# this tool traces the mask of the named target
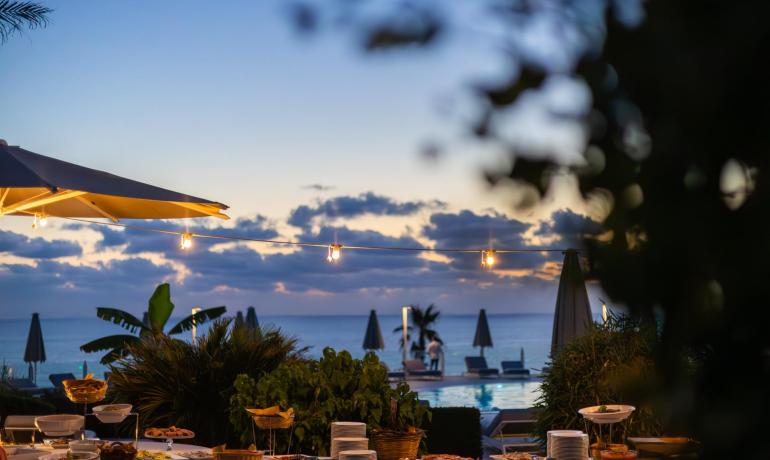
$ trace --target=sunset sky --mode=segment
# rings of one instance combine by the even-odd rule
[[[571,177],[559,177],[556,192],[535,210],[515,211],[512,191],[487,188],[481,171],[510,161],[505,153],[471,139],[466,123],[477,110],[468,94],[472,84],[501,76],[500,50],[482,34],[456,29],[429,52],[365,54],[352,31],[303,36],[292,28],[283,2],[229,2],[225,12],[220,2],[155,2],[149,11],[129,2],[44,2],[55,10],[49,27],[13,37],[0,48],[0,138],[24,149],[229,205],[230,221],[196,220],[188,224],[205,232],[328,243],[455,247],[565,247],[575,245],[581,233],[598,234],[602,211],[579,197]],[[181,252],[176,237],[101,227],[90,227],[54,219],[47,228],[31,230],[29,218],[0,216],[0,317],[27,317],[32,310],[50,316],[92,316],[94,307],[105,305],[141,312],[156,283],[170,281],[177,309],[225,304],[234,311],[253,304],[260,314],[366,314],[370,308],[394,314],[403,303],[437,304],[446,313],[472,313],[482,306],[492,313],[553,311],[561,254],[506,255],[497,271],[481,271],[476,255],[457,257],[406,254],[344,253],[340,265],[327,265],[324,251],[238,243],[214,244],[196,240],[193,251]],[[541,93],[527,95],[509,115],[507,135],[513,140],[543,147],[569,164],[580,161],[583,128],[549,116],[550,110],[583,110],[590,102],[581,83],[552,76]],[[533,24],[531,34],[541,39],[541,52],[550,54],[546,25]],[[428,158],[420,152],[437,141],[445,147],[437,160]],[[472,23],[474,10],[446,12]],[[185,223],[161,222],[150,224],[179,230]],[[599,294],[591,287],[590,298],[595,311]]]

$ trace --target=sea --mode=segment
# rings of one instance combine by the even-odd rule
[[[95,318],[40,318],[47,360],[37,366],[37,386],[50,386],[49,374],[70,373],[81,377],[85,370],[100,378],[107,369],[99,363],[100,353],[88,354],[81,352],[79,347],[86,342],[108,335],[127,333],[117,325]],[[494,347],[485,349],[484,354],[490,367],[499,367],[502,360],[518,360],[522,348],[525,353],[526,368],[541,369],[546,362],[550,349],[553,314],[509,314],[505,315],[487,315]],[[365,353],[362,347],[368,316],[260,316],[260,325],[279,328],[285,333],[296,338],[302,346],[310,347],[307,355],[318,358],[325,347],[348,351],[355,357],[362,357]],[[441,316],[435,327],[444,343],[445,371],[446,375],[460,375],[465,371],[464,356],[478,355],[479,349],[472,346],[478,315]],[[11,368],[15,377],[27,377],[28,366],[23,360],[30,320],[0,319],[0,362]],[[392,331],[401,324],[401,316],[378,316],[386,348],[376,353],[392,369],[399,369],[402,356],[399,344],[400,334]],[[188,332],[176,337],[190,340],[192,334]],[[201,325],[199,331],[208,329],[206,325]],[[173,317],[168,324],[174,324]]]

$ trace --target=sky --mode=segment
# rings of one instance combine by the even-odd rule
[[[297,33],[287,16],[286,2],[103,2],[78,0],[43,2],[54,9],[49,27],[15,36],[0,47],[0,137],[14,146],[229,205],[230,222],[198,220],[187,225],[207,232],[327,243],[448,247],[562,248],[575,245],[583,234],[600,234],[601,209],[579,197],[573,177],[558,176],[553,191],[537,209],[516,211],[511,191],[489,188],[482,179],[483,169],[511,161],[506,154],[475,140],[467,133],[467,122],[477,109],[468,94],[473,83],[497,81],[510,64],[501,58],[494,25],[474,20],[477,11],[464,7],[445,12],[451,20],[464,20],[454,32],[446,34],[430,52],[364,54],[355,29],[309,36]],[[0,318],[26,318],[33,310],[52,317],[89,316],[97,306],[112,306],[140,313],[157,283],[170,282],[179,315],[196,306],[227,305],[232,312],[253,305],[260,314],[367,314],[372,307],[385,314],[397,312],[402,304],[431,304],[450,314],[471,313],[482,307],[492,313],[553,312],[561,258],[556,252],[504,256],[497,270],[482,271],[475,256],[356,253],[344,251],[340,264],[326,264],[324,251],[239,243],[214,244],[197,240],[192,251],[181,252],[174,237],[52,220],[49,226],[32,231],[29,218],[0,216]],[[550,77],[541,93],[527,95],[506,117],[506,135],[517,142],[543,146],[566,163],[580,163],[584,138],[581,126],[549,118],[550,111],[581,110],[591,102],[581,83],[566,77]],[[533,49],[557,63],[564,59],[542,20],[521,33]],[[443,147],[438,162],[419,153],[438,139]],[[180,222],[157,222],[158,227],[180,229]],[[591,302],[597,306],[598,289],[591,285]]]

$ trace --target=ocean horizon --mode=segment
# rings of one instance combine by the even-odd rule
[[[48,375],[59,373],[70,373],[81,377],[85,361],[89,373],[100,376],[109,369],[99,363],[102,353],[87,354],[80,351],[79,346],[98,337],[126,332],[120,326],[92,317],[52,318],[40,317],[47,359],[38,365],[37,386],[51,386]],[[290,315],[270,316],[259,316],[260,326],[278,328],[288,335],[296,338],[302,347],[309,347],[308,356],[318,358],[326,347],[348,351],[357,359],[365,354],[362,345],[369,315]],[[484,351],[490,366],[499,367],[501,360],[518,359],[521,347],[525,350],[526,367],[540,369],[546,362],[550,349],[553,314],[519,313],[515,314],[489,314],[488,318],[494,346]],[[444,343],[445,371],[447,375],[458,375],[465,371],[464,356],[478,355],[479,349],[472,346],[478,314],[441,316],[435,327]],[[0,319],[0,360],[13,369],[13,376],[26,378],[28,366],[23,360],[30,319]],[[400,334],[391,332],[402,323],[400,315],[381,315],[379,320],[385,345],[376,355],[392,369],[399,369],[402,355],[399,346]],[[186,332],[175,337],[189,340],[192,333]],[[199,327],[199,332],[208,330],[208,324]],[[168,323],[174,324],[173,317]]]

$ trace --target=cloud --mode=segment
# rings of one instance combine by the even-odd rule
[[[311,184],[303,186],[302,185],[302,189],[318,191],[318,192],[322,192],[334,190],[336,187],[333,186],[320,184],[316,183],[317,184]]]
[[[533,225],[499,214],[482,215],[467,210],[457,213],[435,213],[430,218],[429,224],[423,227],[423,234],[435,242],[436,247],[458,249],[484,248],[511,249],[533,249],[524,235]],[[538,253],[500,254],[496,267],[500,269],[510,269],[533,268],[541,266],[548,258],[545,254]],[[453,268],[460,270],[471,270],[478,271],[480,263],[480,254],[446,253],[451,258]]]
[[[545,222],[533,224],[490,211],[483,212],[434,210],[438,202],[402,202],[369,193],[353,197],[338,197],[307,207],[305,217],[297,217],[298,207],[292,217],[306,223],[293,238],[321,247],[291,247],[279,252],[259,250],[259,246],[242,242],[223,245],[220,239],[195,238],[192,251],[180,251],[176,235],[80,224],[67,224],[68,231],[88,227],[102,235],[95,247],[96,253],[119,250],[120,258],[81,266],[50,259],[63,255],[81,254],[78,244],[63,240],[47,241],[10,232],[0,232],[0,252],[37,259],[36,267],[21,263],[0,265],[0,288],[7,294],[0,299],[0,313],[9,314],[16,304],[64,315],[77,311],[82,315],[99,305],[128,307],[137,312],[146,307],[146,300],[157,283],[172,281],[177,307],[227,305],[236,309],[250,304],[274,314],[360,312],[376,306],[388,308],[407,303],[437,303],[444,311],[460,313],[470,305],[505,306],[533,311],[548,311],[552,307],[561,260],[561,253],[500,254],[496,271],[482,270],[479,266],[479,254],[444,253],[445,257],[425,257],[424,252],[407,251],[351,250],[350,246],[376,246],[414,248],[427,244],[447,248],[488,248],[535,249],[527,235],[548,234],[566,238],[580,232],[599,230],[591,220],[565,209],[555,213]],[[433,210],[426,224],[413,230],[405,225],[403,235],[384,234],[374,229],[355,229],[342,224],[343,220],[332,223],[317,217],[353,217],[368,213],[386,215],[406,215],[422,210]],[[275,229],[281,226],[259,215],[232,222],[190,226],[189,232],[267,239],[287,239]],[[149,221],[136,224],[162,230],[184,231],[178,221]],[[335,264],[326,263],[327,244],[334,242],[343,244],[341,261]],[[554,246],[564,247],[563,241],[555,238]]]
[[[227,226],[223,225],[209,226],[196,225],[184,227],[177,222],[169,221],[146,221],[134,225],[138,227],[159,230],[158,232],[149,231],[132,228],[118,229],[106,225],[68,224],[63,228],[74,230],[85,228],[89,228],[101,234],[103,238],[96,244],[99,250],[116,246],[127,245],[122,251],[127,254],[137,254],[147,252],[156,252],[174,254],[178,252],[179,238],[160,231],[172,231],[176,232],[187,231],[200,234],[213,234],[229,238],[244,237],[262,239],[272,239],[279,236],[271,222],[265,216],[257,215],[250,218],[239,218],[232,224]],[[225,242],[224,239],[205,240],[210,244]],[[203,241],[200,237],[195,243]]]
[[[579,214],[567,209],[563,209],[554,212],[551,216],[550,220],[542,222],[535,233],[536,235],[547,236],[557,236],[562,244],[562,246],[578,247],[582,244],[582,240],[586,237],[598,236],[605,231],[601,224],[587,216]]]
[[[444,208],[446,204],[438,200],[428,202],[422,201],[416,201],[398,202],[391,198],[370,192],[354,196],[340,196],[321,201],[314,206],[301,205],[292,211],[288,220],[288,224],[301,228],[309,226],[312,220],[317,217],[334,218],[351,218],[367,214],[401,216],[414,214],[424,209]]]
[[[0,230],[0,253],[7,253],[19,257],[34,259],[53,259],[61,257],[81,255],[82,249],[79,244],[70,241],[58,239],[49,241],[39,237],[31,238],[24,235],[9,231]]]

